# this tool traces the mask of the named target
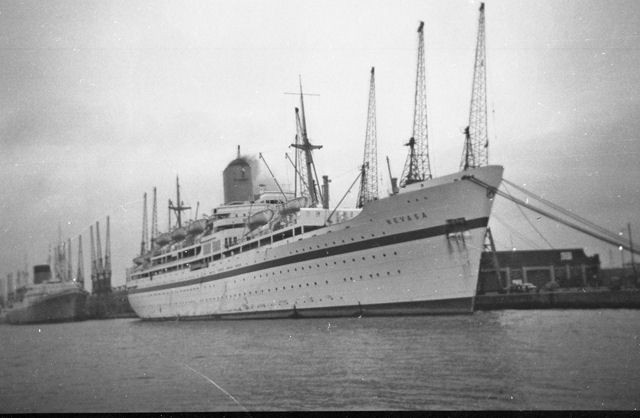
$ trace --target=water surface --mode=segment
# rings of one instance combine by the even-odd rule
[[[91,412],[393,409],[398,410],[433,409],[634,409],[640,408],[640,310],[531,310],[527,311],[478,312],[464,316],[169,322],[146,322],[130,319],[24,326],[0,325],[0,412]]]

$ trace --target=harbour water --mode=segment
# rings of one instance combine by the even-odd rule
[[[454,316],[175,322],[143,322],[136,319],[124,319],[26,326],[0,325],[0,413],[53,412],[340,410],[541,409],[640,409],[640,310],[507,310]]]

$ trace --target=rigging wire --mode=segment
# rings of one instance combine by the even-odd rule
[[[462,179],[468,180],[484,188],[490,193],[494,193],[503,197],[542,215],[573,229],[583,233],[611,245],[617,246],[633,253],[640,254],[640,250],[634,249],[632,247],[630,241],[625,241],[618,238],[614,239],[611,237],[603,235],[588,229],[583,226],[572,223],[554,214],[532,205],[520,199],[514,197],[478,179],[471,175],[465,175]]]
[[[528,238],[517,230],[509,225],[503,220],[495,214],[492,214],[492,219],[494,219],[504,227],[508,230],[515,235],[525,243],[537,249],[540,249],[540,245],[534,241]],[[513,245],[510,246],[513,248]]]
[[[610,231],[578,215],[551,202],[546,199],[531,192],[509,181],[510,180],[503,179],[503,182],[508,184],[514,187],[520,191],[526,194],[558,211],[575,220],[600,232],[613,238],[618,238],[618,234]]]
[[[514,204],[525,219],[538,235],[546,242],[550,249],[554,248],[552,245],[536,227],[531,221],[527,215],[526,215],[521,206],[514,202]],[[508,189],[507,188],[505,184],[504,186],[506,190],[506,193],[512,196]]]

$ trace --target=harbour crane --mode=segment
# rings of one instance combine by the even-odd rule
[[[358,194],[357,207],[360,208],[364,206],[366,202],[372,201],[378,199],[378,182],[377,159],[376,105],[375,96],[375,68],[372,66],[370,74],[370,84],[368,104],[367,125],[366,129],[364,154],[362,167],[361,169],[362,173],[360,177],[360,189]]]
[[[93,225],[90,225],[90,246],[91,268],[91,274],[92,292],[94,295],[97,291],[98,286],[97,281],[98,272],[96,251],[95,246],[94,234],[93,229]]]
[[[107,216],[106,221],[106,232],[105,249],[105,253],[103,273],[102,284],[101,289],[103,293],[109,293],[111,290],[111,278],[112,274],[111,263],[110,237],[110,218],[111,217]]]
[[[432,178],[429,159],[428,146],[426,91],[425,60],[424,53],[424,22],[421,21],[418,30],[418,52],[416,78],[414,108],[413,134],[409,141],[405,145],[409,147],[409,153],[406,160],[400,184],[401,187]]]
[[[484,9],[484,3],[481,3],[479,10],[479,18],[472,89],[472,94],[470,106],[469,124],[465,129],[465,140],[460,168],[463,170],[484,166],[488,164],[488,149],[487,112],[486,81],[485,19]]]
[[[82,239],[82,235],[78,235],[78,265],[77,270],[76,281],[83,285],[84,285],[84,265],[83,260]]]

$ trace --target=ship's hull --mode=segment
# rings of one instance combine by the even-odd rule
[[[27,305],[17,305],[7,311],[5,320],[9,323],[14,324],[22,324],[73,321],[84,319],[86,304],[87,292],[80,289],[73,289],[56,294],[48,295]]]
[[[218,260],[201,269],[170,272],[129,284],[129,300],[136,314],[143,319],[214,319],[402,315],[473,313],[480,259],[493,199],[492,193],[474,183],[463,179],[464,175],[471,175],[496,188],[501,180],[502,167],[491,166],[443,177],[408,187],[405,192],[369,203],[355,218],[308,233]]]

